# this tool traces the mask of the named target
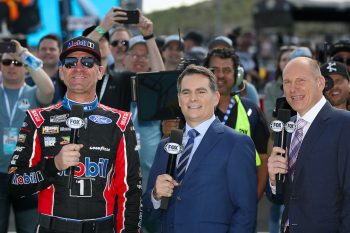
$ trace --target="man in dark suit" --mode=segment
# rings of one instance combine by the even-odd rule
[[[257,208],[257,177],[255,163],[255,149],[252,140],[246,135],[238,133],[223,124],[214,117],[214,108],[218,104],[220,96],[217,87],[216,76],[205,67],[189,65],[178,79],[178,95],[179,105],[186,121],[183,140],[184,149],[178,157],[174,177],[165,174],[168,156],[164,149],[164,145],[169,139],[163,140],[158,147],[155,160],[150,173],[147,190],[144,196],[144,204],[146,208],[152,208],[156,214],[160,214],[162,222],[162,233],[186,233],[207,232],[224,233],[228,232],[241,233],[253,232]],[[163,211],[159,210],[161,197],[170,197],[168,209]],[[192,149],[187,150],[190,139],[192,141]],[[195,132],[194,140],[188,132]],[[187,155],[187,160],[183,159]]]
[[[333,108],[326,100],[322,93],[325,86],[325,80],[316,61],[310,58],[300,57],[292,60],[288,63],[283,72],[283,88],[287,101],[297,113],[296,119],[296,129],[292,135],[290,145],[286,151],[279,147],[274,147],[268,162],[269,179],[272,193],[276,193],[276,184],[275,175],[279,173],[286,174],[286,180],[283,185],[283,193],[285,209],[282,218],[281,232],[302,233],[308,232],[327,233],[341,233],[350,232],[350,145],[349,141],[350,133],[350,113]],[[289,154],[284,157],[277,154]],[[272,194],[273,200],[277,195]]]

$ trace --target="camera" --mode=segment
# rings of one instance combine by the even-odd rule
[[[7,41],[5,42],[0,42],[0,53],[15,53],[16,51],[16,44],[13,42]]]
[[[127,16],[126,14],[127,20],[120,21],[116,21],[119,23],[128,24],[138,24],[139,22],[139,11],[135,10],[127,10],[115,9],[114,12],[119,11],[126,12]]]

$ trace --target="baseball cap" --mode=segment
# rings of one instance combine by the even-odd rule
[[[208,51],[204,48],[200,46],[195,46],[191,48],[189,52],[185,55],[185,59],[194,60],[199,61],[197,62],[202,63],[204,60],[206,56]]]
[[[331,61],[328,62],[324,64],[320,67],[321,73],[324,77],[326,77],[334,74],[338,74],[342,76],[348,80],[349,80],[349,74],[348,74],[346,66],[339,62]]]
[[[225,36],[218,36],[216,37],[212,40],[209,42],[208,47],[210,51],[213,47],[214,47],[218,45],[225,45],[226,47],[230,47],[234,46],[232,44],[232,40]]]
[[[311,50],[307,47],[298,47],[294,49],[291,53],[289,57],[290,61],[291,60],[298,57],[307,57],[312,58],[312,54]]]
[[[181,41],[181,45],[183,45],[184,42],[182,38],[178,37],[180,36],[176,34],[172,34],[174,35],[167,36],[164,41],[163,50],[172,42],[177,42]]]
[[[132,37],[129,41],[129,46],[128,50],[132,49],[132,47],[138,44],[142,44],[146,45],[146,40],[144,40],[142,35],[140,35]]]
[[[101,61],[101,56],[98,42],[95,42],[95,41],[83,36],[79,36],[71,39],[67,41],[63,44],[63,48],[59,58],[60,58],[61,61],[65,58],[71,53],[77,51],[83,51],[88,53],[92,55],[99,61]]]
[[[350,52],[350,41],[348,40],[340,40],[330,46],[329,50],[329,54],[331,57],[335,55],[337,53],[341,51],[345,51]]]
[[[91,26],[87,28],[82,32],[82,36],[86,36],[85,37],[89,35],[97,26],[98,25],[95,25]],[[109,41],[109,33],[107,32],[103,34],[103,37]]]

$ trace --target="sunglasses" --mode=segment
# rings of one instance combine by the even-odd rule
[[[119,43],[122,43],[120,44],[126,47],[128,47],[129,43],[129,41],[125,40],[115,40],[110,43],[111,45],[111,46],[115,47],[118,46]]]
[[[80,62],[83,67],[88,69],[93,67],[94,65],[95,64],[100,65],[100,62],[96,59],[92,57],[80,57],[82,58],[76,57],[67,57],[62,60],[62,65],[64,65],[67,69],[76,68],[77,64],[78,64],[78,60],[80,60]]]
[[[23,63],[16,60],[7,59],[3,59],[2,62],[3,65],[6,66],[11,66],[9,65],[14,64],[14,66],[20,67],[23,66]]]
[[[350,58],[347,58],[339,56],[336,56],[331,60],[345,64],[348,66],[350,66]]]

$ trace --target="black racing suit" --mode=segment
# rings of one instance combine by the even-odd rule
[[[69,110],[65,109],[61,103],[45,108],[29,110],[26,118],[20,131],[16,149],[9,168],[11,193],[20,196],[33,194],[39,191],[38,200],[38,210],[41,215],[77,220],[96,219],[113,216],[114,205],[117,204],[117,210],[115,227],[117,233],[138,232],[140,225],[140,216],[141,180],[138,152],[135,151],[136,139],[134,128],[130,119],[131,113],[117,110],[99,104],[97,108],[89,112],[84,112],[84,126],[79,129],[79,144],[82,144],[80,163],[76,166],[71,191],[67,187],[68,182],[69,170],[58,171],[54,163],[54,156],[58,154],[63,146],[70,142],[70,133],[71,129],[67,127],[66,121],[69,116]]]

